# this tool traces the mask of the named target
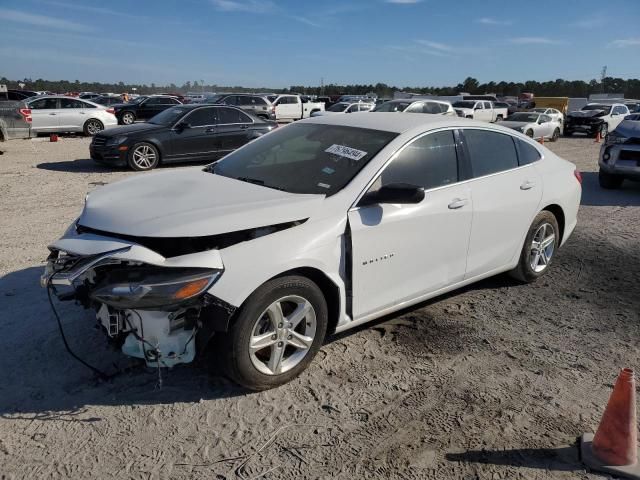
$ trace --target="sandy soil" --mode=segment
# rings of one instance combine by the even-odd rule
[[[521,286],[502,275],[329,340],[305,374],[285,387],[261,393],[248,393],[203,368],[183,367],[165,373],[163,390],[156,390],[157,372],[136,367],[106,383],[95,382],[91,373],[66,354],[43,290],[37,285],[49,242],[59,237],[79,212],[86,192],[134,173],[97,167],[88,159],[88,139],[64,137],[58,144],[41,141],[16,141],[1,145],[0,171],[0,478],[130,478],[139,479],[334,478],[597,479],[579,464],[575,437],[596,427],[620,366],[639,367],[640,299],[640,184],[627,183],[621,191],[607,192],[597,187],[597,146],[587,138],[562,139],[549,147],[577,164],[584,175],[584,195],[577,231],[557,256],[549,275],[533,285]],[[64,303],[60,308],[72,344],[82,356],[104,369],[127,363],[123,356],[108,350],[89,313]]]

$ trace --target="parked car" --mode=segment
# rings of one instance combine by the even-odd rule
[[[38,96],[26,101],[32,113],[32,132],[37,133],[70,132],[81,132],[87,135],[94,135],[102,130],[117,126],[117,120],[113,108],[104,106],[85,100],[63,96]]]
[[[595,137],[599,132],[602,137],[606,136],[608,132],[614,130],[622,121],[626,115],[629,115],[629,111],[626,105],[620,104],[607,104],[589,103],[583,107],[578,111],[569,112],[565,120],[564,134],[570,136],[574,133],[578,132],[587,134]]]
[[[312,118],[278,129],[242,147],[206,168],[193,168],[133,177],[90,191],[80,216],[53,245],[40,283],[62,298],[93,308],[107,335],[128,355],[143,359],[152,367],[191,362],[215,338],[216,362],[237,382],[251,389],[268,389],[292,380],[308,366],[330,332],[340,332],[504,271],[521,281],[532,282],[545,274],[576,225],[581,193],[580,178],[575,166],[520,133],[499,126],[443,116],[382,113],[374,115],[336,115]]]
[[[101,94],[90,92],[83,92],[77,97],[81,99],[94,101],[97,98],[101,96]]]
[[[431,114],[455,116],[456,114],[451,104],[447,102],[435,100],[417,100],[403,99],[401,100],[391,100],[378,105],[371,111],[376,112],[394,112],[417,113],[424,113]]]
[[[159,113],[174,106],[182,104],[176,97],[161,95],[153,95],[151,96],[141,96],[134,100],[128,103],[120,103],[113,106],[119,124],[124,125],[128,125],[132,124],[137,120],[141,120],[145,121],[150,119]]]
[[[554,108],[535,108],[530,111],[547,115],[557,122],[562,126],[564,122],[564,114],[560,111]]]
[[[471,119],[480,120],[488,122],[498,122],[504,120],[508,115],[508,107],[496,108],[493,103],[493,102],[485,100],[461,100],[453,103],[453,107],[458,116]]]
[[[302,98],[298,95],[293,95],[288,94],[284,95],[279,95],[269,96],[268,98],[272,103],[275,108],[276,121],[294,121],[310,117],[312,113],[324,110],[325,106],[324,102],[303,102]]]
[[[195,104],[177,106],[167,109],[146,122],[116,128],[95,136],[90,146],[90,156],[95,162],[116,166],[127,166],[136,171],[150,170],[161,164],[177,162],[210,161],[219,158],[277,127],[276,122],[270,122],[246,113],[234,107]]]
[[[601,187],[608,189],[619,188],[625,179],[640,181],[640,113],[629,115],[612,131],[607,135],[600,149],[599,164],[599,182]]]
[[[32,136],[31,129],[32,120],[31,111],[24,101],[0,101],[0,142],[16,139],[30,138]]]
[[[32,97],[39,96],[38,92],[33,91],[21,90],[8,89],[6,93],[6,100],[21,101],[26,100]]]
[[[539,139],[543,138],[555,142],[560,137],[561,129],[561,124],[550,116],[548,115],[535,112],[518,112],[510,116],[506,121],[502,122],[503,126],[510,128],[523,133],[527,136],[534,139]]]
[[[263,96],[251,94],[220,94],[207,100],[208,103],[224,104],[234,106],[243,110],[266,120],[276,120],[276,114],[274,105],[270,102],[268,98]]]
[[[123,99],[119,96],[113,95],[104,95],[93,99],[92,102],[105,106],[110,106],[119,105],[123,103]]]
[[[367,112],[371,111],[375,106],[373,103],[356,102],[356,103],[341,102],[333,105],[328,109],[324,111],[318,111],[311,114],[312,117],[325,115],[340,114],[344,113]]]
[[[517,104],[513,103],[503,102],[494,102],[494,108],[498,109],[502,109],[504,113],[506,110],[506,114],[504,117],[504,119],[508,118],[508,116],[518,111]]]

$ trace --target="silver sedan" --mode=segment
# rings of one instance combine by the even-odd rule
[[[26,102],[32,113],[32,131],[36,133],[71,132],[79,132],[92,136],[104,129],[117,126],[117,119],[112,108],[88,101],[66,96],[38,96]]]

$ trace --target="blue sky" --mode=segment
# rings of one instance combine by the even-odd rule
[[[204,80],[206,84],[283,87],[294,85],[318,85],[322,76],[325,83],[386,83],[401,86],[455,85],[470,75],[482,81],[499,81],[550,80],[558,78],[589,80],[597,77],[604,64],[611,76],[640,78],[640,0],[483,0],[438,1],[434,0],[139,0],[135,1],[57,0],[0,0],[0,76],[111,82],[117,81],[162,84]]]

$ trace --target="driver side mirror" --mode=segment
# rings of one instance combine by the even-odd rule
[[[189,123],[185,122],[180,122],[176,124],[174,128],[176,131],[181,132],[187,129],[191,128],[191,126]]]
[[[421,202],[425,197],[424,188],[413,185],[401,183],[396,183],[383,186],[375,191],[366,193],[359,202],[358,206],[366,206],[376,204],[416,204]]]

